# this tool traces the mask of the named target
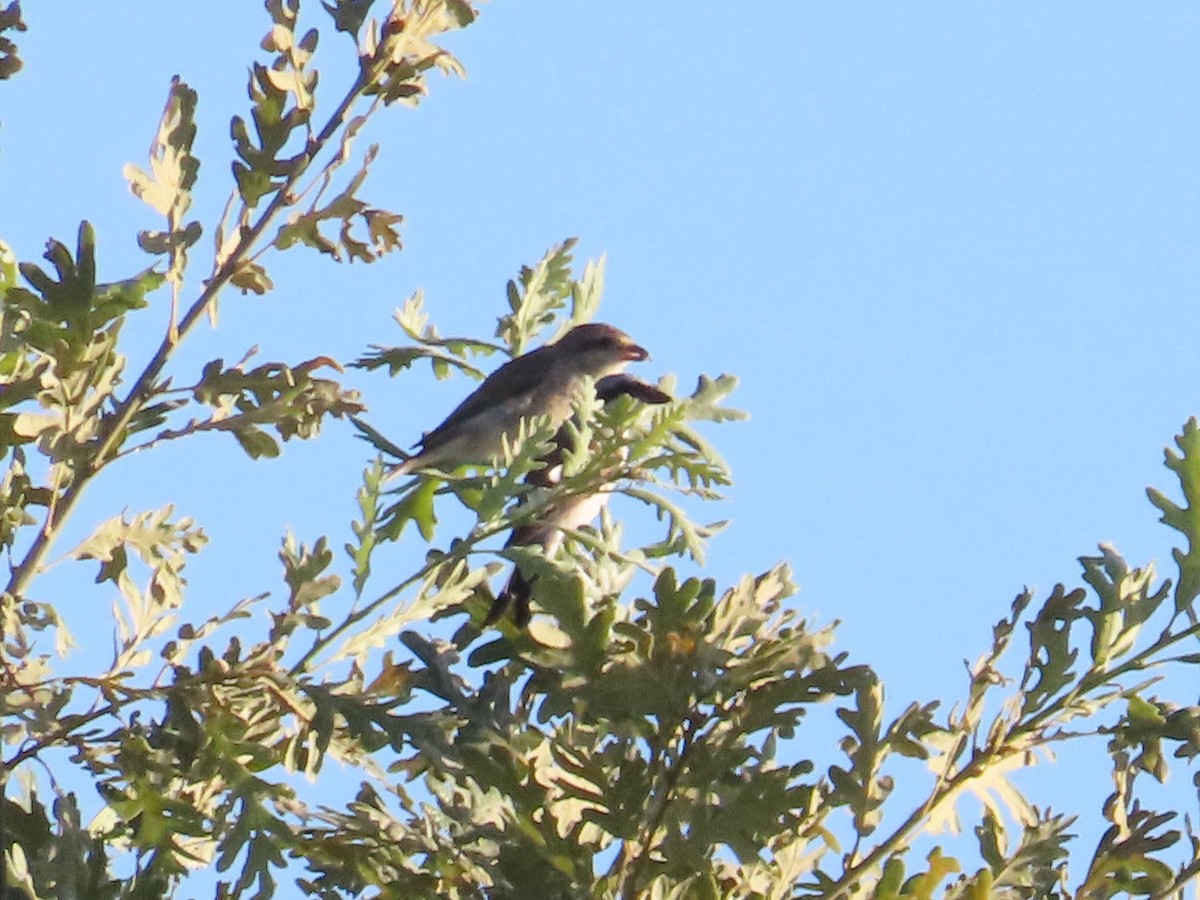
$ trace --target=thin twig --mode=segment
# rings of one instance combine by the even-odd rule
[[[654,811],[639,833],[637,854],[631,860],[625,855],[617,891],[618,896],[631,900],[638,895],[639,877],[648,863],[654,837],[660,830],[693,747],[698,743],[697,736],[698,726],[696,721],[697,711],[693,710],[688,714],[683,723],[682,747],[669,766],[661,773],[662,785],[655,798],[657,802]]]
[[[173,330],[169,328],[157,350],[133,384],[127,396],[105,420],[100,433],[99,445],[86,469],[76,472],[71,482],[57,497],[54,519],[48,517],[22,559],[12,570],[6,589],[7,594],[14,597],[22,596],[90,480],[111,460],[114,449],[123,439],[128,425],[153,393],[154,385],[174,350],[209,307],[236,271],[244,256],[255,244],[280,210],[289,203],[291,190],[331,138],[342,126],[349,111],[374,76],[361,69],[355,81],[296,167],[273,195],[256,222],[240,231],[236,244],[206,282],[204,288]]]

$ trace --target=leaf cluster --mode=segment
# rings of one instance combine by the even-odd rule
[[[263,811],[259,773],[276,765],[292,766],[298,750],[264,751],[260,726],[279,727],[286,702],[258,719],[240,705],[250,697],[278,697],[263,685],[297,627],[311,633],[326,621],[310,608],[321,593],[308,583],[311,552],[285,546],[285,561],[296,568],[295,590],[272,635],[244,655],[234,638],[222,655],[207,646],[217,631],[246,619],[252,600],[202,624],[179,621],[187,589],[185,565],[206,544],[202,528],[170,508],[112,516],[59,559],[99,563],[98,583],[115,587],[113,655],[108,671],[84,677],[61,675],[58,660],[70,649],[72,624],[59,612],[66,607],[45,579],[50,557],[87,486],[119,460],[209,431],[229,432],[253,459],[279,454],[279,440],[315,437],[324,421],[362,412],[359,396],[322,372],[342,372],[332,358],[229,366],[215,358],[182,390],[173,367],[177,348],[206,313],[214,322],[224,287],[261,294],[273,289],[264,254],[308,243],[335,258],[370,261],[399,248],[400,216],[359,199],[375,149],[351,176],[342,174],[354,140],[382,104],[373,100],[379,80],[397,69],[389,55],[363,68],[321,122],[315,118],[317,28],[302,28],[297,0],[270,0],[264,60],[249,69],[250,112],[230,119],[235,155],[232,190],[214,239],[209,274],[190,285],[203,227],[188,213],[202,183],[194,143],[201,124],[197,92],[174,78],[145,163],[124,168],[132,191],[162,220],[136,238],[153,263],[132,276],[105,283],[93,228],[84,221],[73,247],[49,240],[43,264],[22,261],[0,240],[0,444],[7,466],[0,483],[0,545],[10,566],[1,596],[0,730],[8,747],[3,780],[26,778],[19,799],[3,804],[4,881],[41,896],[165,896],[186,872],[213,858],[222,871],[238,863],[231,896],[255,889],[265,897],[281,857],[256,835],[279,821]],[[435,61],[403,77],[422,92],[427,71],[461,72],[455,60],[433,42],[474,16],[461,0],[421,3],[403,38],[388,38],[388,53],[410,62],[415,47]],[[58,777],[62,752],[101,789],[101,813],[82,826],[75,795]],[[0,77],[9,77],[21,66],[10,34],[24,30],[18,3],[0,8]],[[122,327],[130,315],[157,316],[165,323],[157,350],[125,346]],[[109,875],[115,858],[133,852],[135,874],[124,882]],[[52,774],[47,785],[26,777],[34,760]],[[273,802],[285,802],[293,791],[282,786],[267,792]],[[355,57],[362,61],[371,38],[364,33]],[[341,225],[333,236],[321,230],[330,220]]]
[[[26,27],[22,19],[19,0],[14,0],[6,6],[0,8],[0,80],[7,80],[21,70],[23,64],[18,54],[18,48],[14,40],[4,32],[14,32],[25,31]]]
[[[690,394],[663,378],[673,402],[654,408],[627,398],[601,406],[590,383],[581,384],[568,423],[527,420],[492,465],[389,483],[385,459],[403,452],[364,420],[362,398],[336,381],[337,361],[206,363],[198,375],[176,371],[175,350],[228,286],[260,295],[272,289],[266,254],[306,245],[333,259],[369,262],[399,247],[399,217],[359,198],[376,148],[346,174],[352,143],[378,109],[423,98],[429,72],[459,73],[459,64],[437,41],[477,17],[465,0],[396,0],[373,20],[374,0],[328,0],[321,5],[356,56],[354,80],[317,120],[319,27],[303,25],[299,0],[267,0],[270,28],[248,80],[249,110],[231,119],[233,181],[206,278],[188,283],[203,228],[189,214],[201,167],[193,152],[200,98],[185,82],[174,80],[145,166],[126,168],[131,188],[163,221],[137,237],[153,264],[123,280],[100,282],[95,236],[84,222],[72,248],[50,240],[42,266],[0,249],[0,540],[10,571],[0,602],[4,888],[34,896],[155,897],[176,894],[198,868],[216,872],[218,897],[272,897],[287,879],[313,897],[985,898],[1174,896],[1200,875],[1194,816],[1144,789],[1192,768],[1200,749],[1200,710],[1158,686],[1167,672],[1194,679],[1200,586],[1200,425],[1190,420],[1165,459],[1182,496],[1149,493],[1165,524],[1182,538],[1172,581],[1127,563],[1110,545],[1083,559],[1080,584],[1020,593],[967,673],[958,703],[914,699],[891,708],[877,673],[834,648],[834,626],[809,624],[794,609],[792,575],[784,564],[726,587],[691,573],[720,522],[697,524],[694,513],[731,483],[731,472],[707,437],[710,426],[742,416],[726,404],[736,380],[701,376]],[[365,471],[343,556],[330,538],[281,540],[279,590],[197,617],[186,569],[207,544],[203,526],[171,507],[111,514],[61,559],[93,571],[100,590],[115,592],[111,658],[100,672],[67,674],[71,605],[44,575],[85,486],[160,444],[224,431],[265,465],[286,440],[315,438],[325,420],[352,417],[380,454]],[[440,335],[417,291],[396,315],[404,344],[369,348],[352,364],[367,372],[415,378],[414,363],[428,360],[435,376],[483,377],[481,358],[515,356],[595,316],[603,291],[603,259],[575,273],[572,238],[511,279],[493,339]],[[1111,762],[1112,788],[1094,810],[1106,829],[1080,874],[1067,869],[1076,817],[1033,802],[1019,774],[1069,745],[1099,746]],[[501,544],[503,537],[571,499],[600,492],[627,496],[629,515],[662,522],[659,538],[632,542],[613,514],[566,533],[560,548]],[[497,575],[513,564],[534,577],[537,615],[528,628],[485,626]],[[397,584],[377,573],[380,551],[420,538],[425,560]],[[162,341],[149,355],[122,343],[126,319],[160,313]],[[16,4],[0,10],[0,75],[12,74],[16,54],[3,32],[22,28]],[[465,513],[467,524],[435,544],[447,504]],[[556,453],[562,478],[538,478]]]

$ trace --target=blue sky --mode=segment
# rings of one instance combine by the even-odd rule
[[[1157,558],[1168,575],[1170,538],[1143,495],[1147,484],[1171,487],[1160,450],[1198,407],[1193,346],[1200,209],[1200,6],[1069,2],[1018,7],[999,3],[580,4],[525,0],[487,4],[477,25],[452,40],[470,79],[437,82],[421,109],[386,114],[365,138],[384,145],[364,196],[406,215],[405,251],[371,267],[339,267],[300,251],[267,263],[278,289],[264,300],[225,296],[220,329],[199,331],[184,352],[195,368],[214,355],[236,360],[254,342],[264,359],[353,358],[371,343],[400,343],[390,311],[419,286],[442,332],[488,335],[504,309],[503,282],[564,236],[580,236],[579,259],[608,254],[605,318],[631,333],[654,353],[640,375],[736,373],[742,383],[733,400],[753,418],[709,432],[736,474],[729,502],[711,516],[734,521],[713,544],[705,573],[724,583],[789,559],[802,590],[795,603],[818,620],[841,619],[840,646],[881,671],[897,710],[911,698],[959,696],[964,658],[977,658],[1020,588],[1078,582],[1077,557],[1110,540],[1136,565]],[[172,74],[199,90],[200,217],[211,222],[228,191],[228,116],[244,112],[244,72],[268,21],[254,3],[173,4],[169,20],[136,4],[28,4],[24,73],[0,88],[0,234],[24,259],[37,257],[47,236],[71,239],[81,217],[98,226],[102,278],[117,278],[145,265],[132,236],[157,222],[128,192],[120,168],[143,161]],[[116,470],[80,510],[78,528],[118,512],[175,502],[209,529],[214,547],[190,567],[193,587],[216,606],[278,585],[276,551],[283,528],[343,543],[366,450],[341,427],[314,443],[288,445],[281,461],[254,464],[218,437]],[[468,382],[353,374],[378,425],[404,443],[441,418],[469,390]],[[329,105],[346,72],[333,64],[321,76]],[[421,552],[398,549],[398,572]]]

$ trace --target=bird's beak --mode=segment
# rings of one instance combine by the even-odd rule
[[[649,352],[644,348],[631,341],[623,347],[621,355],[622,359],[629,361],[644,361],[650,358]]]

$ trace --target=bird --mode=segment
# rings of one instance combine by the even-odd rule
[[[505,435],[511,440],[517,433],[521,419],[547,415],[554,426],[559,426],[570,416],[573,392],[585,376],[598,380],[623,372],[631,362],[649,359],[649,353],[622,330],[606,323],[588,323],[575,326],[556,341],[512,359],[488,376],[444,421],[417,441],[419,451],[392,469],[391,476],[406,475],[429,467],[449,470],[468,463],[483,464],[502,453]]]
[[[505,546],[540,546],[547,558],[553,556],[562,541],[564,530],[574,530],[588,524],[598,516],[608,500],[613,485],[606,485],[591,493],[568,496],[543,510],[540,519],[516,526]],[[494,625],[511,609],[513,623],[523,630],[531,619],[530,599],[534,576],[524,574],[516,565],[506,586],[495,598],[484,625]],[[618,373],[601,378],[595,385],[597,399],[606,404],[624,395],[649,404],[665,404],[672,400],[671,396],[658,388],[627,373]],[[529,473],[525,482],[536,487],[551,487],[561,482],[563,455],[574,449],[571,430],[563,426],[556,435],[553,448],[541,461],[543,465]]]

